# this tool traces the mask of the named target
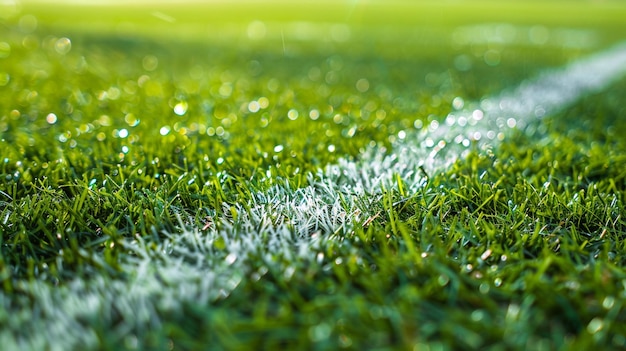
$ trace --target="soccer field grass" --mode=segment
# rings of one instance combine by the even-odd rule
[[[3,350],[377,349],[617,349],[626,348],[626,222],[624,218],[626,179],[626,23],[626,6],[618,2],[375,2],[243,2],[169,3],[119,2],[79,4],[41,1],[0,1],[0,344]]]

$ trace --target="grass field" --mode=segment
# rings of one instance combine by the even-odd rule
[[[132,2],[88,3],[0,0],[0,344],[3,350],[107,350],[300,349],[437,350],[460,349],[626,349],[626,197],[626,44],[626,6],[617,1],[594,2],[396,1],[305,2],[213,1],[204,3]]]

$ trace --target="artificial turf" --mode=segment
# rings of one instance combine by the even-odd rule
[[[463,9],[451,10],[458,19],[422,27],[389,28],[386,17],[371,28],[362,24],[292,23],[279,16],[266,23],[241,20],[223,31],[198,34],[198,26],[171,33],[146,34],[149,20],[134,31],[117,24],[114,30],[82,32],[86,26],[55,22],[49,7],[33,8],[2,22],[0,42],[0,341],[10,349],[387,349],[577,349],[626,347],[623,301],[626,297],[624,194],[626,183],[625,107],[621,104],[626,82],[623,77],[603,91],[583,97],[576,104],[535,121],[525,130],[512,130],[495,147],[468,146],[462,158],[442,169],[414,169],[422,181],[413,185],[399,175],[373,192],[343,193],[334,191],[360,173],[343,170],[335,175],[327,166],[346,162],[369,168],[371,149],[391,155],[398,143],[408,143],[434,120],[441,122],[464,101],[469,103],[506,90],[542,72],[603,49],[622,39],[614,30],[623,7],[610,3],[612,14],[603,26],[582,17],[549,21],[545,14],[543,27],[507,10],[509,24],[488,24],[460,17]],[[299,217],[298,198],[307,198],[307,191],[320,196],[323,210],[313,219]],[[294,207],[272,212],[279,201],[293,201]],[[169,7],[150,17],[163,20]],[[592,14],[605,13],[587,4]],[[90,14],[82,7],[75,14]]]

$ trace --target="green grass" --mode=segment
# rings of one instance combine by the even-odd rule
[[[617,349],[625,347],[626,249],[625,192],[626,188],[625,79],[531,125],[527,131],[513,131],[494,148],[468,147],[469,154],[443,170],[414,169],[423,181],[416,185],[398,175],[375,192],[336,192],[359,174],[349,171],[335,175],[328,166],[349,161],[366,170],[373,149],[393,154],[403,131],[408,144],[432,120],[444,121],[458,96],[468,103],[505,91],[542,72],[603,49],[618,41],[624,5],[576,3],[570,17],[539,17],[551,37],[546,42],[529,40],[534,27],[526,15],[547,8],[562,9],[562,3],[499,5],[483,2],[449,9],[448,21],[424,21],[424,27],[389,29],[390,14],[371,19],[379,10],[375,4],[357,6],[352,20],[331,17],[345,26],[323,23],[313,25],[314,38],[305,40],[296,33],[306,15],[293,9],[213,17],[213,12],[165,7],[153,10],[182,19],[153,31],[160,19],[110,7],[99,13],[105,20],[84,32],[85,24],[62,21],[73,16],[89,22],[94,14],[80,6],[69,12],[26,3],[23,10],[38,17],[37,29],[28,24],[33,18],[15,16],[0,23],[0,342],[10,349],[406,349]],[[299,218],[298,199],[309,199],[310,192],[320,197],[322,212],[315,218]],[[410,25],[410,10],[439,11],[435,4],[410,5],[399,2],[383,10],[401,14],[399,21]],[[265,38],[248,38],[249,22],[267,17]],[[515,39],[499,43],[479,34],[513,30]],[[119,35],[119,23],[137,18],[132,34]],[[202,13],[220,30],[220,35],[206,35]],[[504,6],[501,24],[490,24],[493,6]],[[316,22],[327,12],[317,9],[308,15]],[[312,229],[302,238],[300,228],[307,225]],[[475,11],[472,21],[465,16],[469,7]]]

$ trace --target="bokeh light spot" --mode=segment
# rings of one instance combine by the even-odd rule
[[[290,109],[287,115],[290,120],[295,120],[297,119],[299,115],[298,111],[294,109]]]
[[[147,71],[154,71],[158,66],[158,59],[156,56],[152,55],[146,55],[142,60],[142,64],[143,68]]]
[[[370,84],[368,80],[364,78],[360,79],[356,82],[356,87],[359,92],[363,93],[369,90],[370,86]]]
[[[53,113],[49,113],[46,117],[46,119],[47,123],[51,124],[55,124],[57,121],[57,116]]]
[[[54,47],[56,52],[63,55],[67,54],[71,49],[71,42],[69,38],[63,37],[58,39],[55,43]]]
[[[181,116],[185,114],[187,112],[188,108],[188,103],[185,101],[181,101],[176,104],[173,109],[175,114]]]

